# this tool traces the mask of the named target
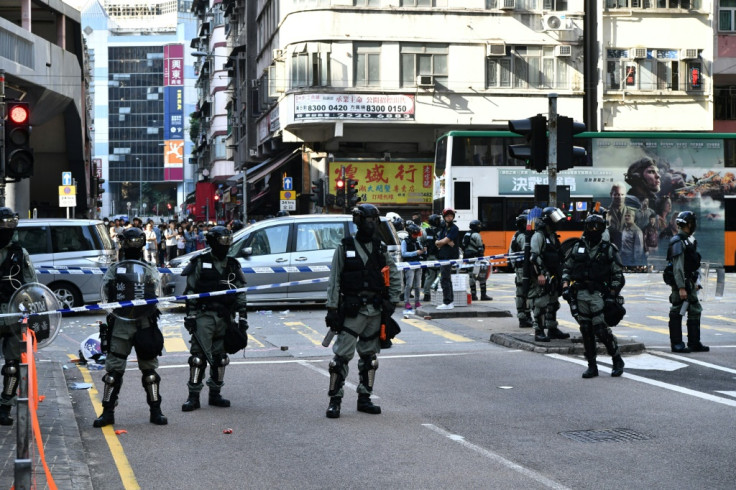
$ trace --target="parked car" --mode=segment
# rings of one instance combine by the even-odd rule
[[[107,267],[116,260],[116,250],[107,230],[102,221],[81,219],[35,219],[29,220],[21,219],[19,223],[14,237],[28,252],[34,265],[38,269],[44,266],[61,267]],[[81,306],[85,303],[99,302],[100,298],[102,274],[38,274],[38,280],[53,291],[63,308]]]
[[[335,248],[348,233],[354,236],[357,231],[351,215],[300,215],[270,219],[258,222],[236,232],[229,254],[237,259],[244,268],[275,268],[277,272],[246,274],[248,286],[273,284],[328,277]],[[259,290],[248,293],[248,302],[326,302],[326,282]],[[393,226],[385,217],[381,217],[380,235],[397,262],[400,256],[400,242]],[[165,274],[162,278],[164,295],[183,295],[186,284],[186,278],[178,274]],[[184,268],[192,258],[208,250],[209,248],[175,258],[169,265],[173,268]],[[318,271],[299,271],[298,266],[325,267]]]

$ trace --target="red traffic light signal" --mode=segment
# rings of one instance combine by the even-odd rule
[[[167,203],[167,209],[171,210],[172,208],[172,207],[171,203]]]
[[[10,105],[8,115],[10,122],[17,124],[24,124],[28,122],[29,118],[29,111],[27,105],[16,104],[14,105]]]
[[[28,102],[10,102],[6,103],[8,117],[4,125],[5,137],[5,176],[18,181],[22,179],[31,177],[33,174],[34,157],[32,148],[30,146],[30,111]]]

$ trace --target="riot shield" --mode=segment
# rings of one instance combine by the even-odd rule
[[[58,311],[61,307],[55,294],[45,285],[38,283],[28,283],[23,285],[14,292],[8,304],[8,312],[29,314],[28,321],[28,327],[34,331],[38,348],[44,348],[54,341],[60,330],[61,320],[61,315]]]
[[[119,307],[115,308],[106,308],[109,313],[122,320],[134,320],[148,317],[156,313],[157,303],[145,304],[142,300],[155,299],[160,296],[161,288],[160,274],[155,266],[136,260],[124,260],[114,264],[107,270],[102,279],[101,295],[103,303],[112,303],[132,301],[141,301],[141,305]]]

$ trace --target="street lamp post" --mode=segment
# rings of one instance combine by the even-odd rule
[[[143,204],[142,193],[143,170],[142,162],[140,158],[136,157],[135,160],[138,164],[139,168],[139,212],[142,213],[142,208]]]

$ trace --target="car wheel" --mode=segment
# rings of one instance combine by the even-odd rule
[[[63,283],[57,283],[51,284],[49,288],[54,292],[60,304],[61,308],[67,309],[79,306],[83,306],[82,297],[78,289],[73,284],[61,282]]]

